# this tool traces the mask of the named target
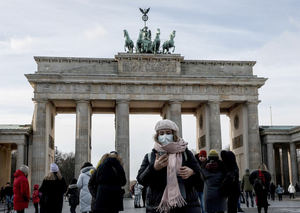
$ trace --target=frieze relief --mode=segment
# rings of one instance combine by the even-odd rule
[[[122,73],[164,73],[179,74],[178,71],[178,67],[180,67],[180,63],[175,61],[165,61],[153,60],[149,59],[151,60],[123,60],[119,62],[119,72]]]
[[[117,84],[66,84],[50,84],[39,84],[35,92],[40,93],[47,93],[68,94],[72,93],[85,94],[85,93],[92,94],[149,94],[156,94],[160,95],[163,94],[167,95],[171,94],[194,95],[257,95],[258,93],[256,87],[229,86],[197,85],[151,85]]]

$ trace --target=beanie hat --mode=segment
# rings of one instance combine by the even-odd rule
[[[56,165],[58,164],[52,163],[51,162],[50,168],[50,172],[58,172],[59,170],[58,166]]]
[[[87,167],[94,166],[89,162],[85,162],[81,168],[82,169]]]
[[[155,131],[158,131],[164,129],[169,129],[173,130],[177,132],[179,131],[179,129],[176,123],[170,120],[166,119],[158,121],[156,125],[155,126]]]
[[[201,150],[199,153],[199,158],[200,156],[207,157],[207,152],[205,150]]]
[[[216,150],[212,149],[209,151],[209,155],[207,156],[212,157],[219,157],[218,154],[218,152]]]

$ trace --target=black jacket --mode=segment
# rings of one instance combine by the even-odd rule
[[[203,192],[204,186],[204,180],[203,182],[202,178],[200,178],[198,184],[196,186],[196,190],[199,192]],[[195,158],[197,161],[201,169],[202,168],[203,168],[206,162],[207,161],[201,162],[199,159],[199,155],[197,154],[196,153]]]
[[[67,187],[64,178],[61,178],[63,179],[49,180],[44,179],[41,186],[39,190],[42,194],[42,196],[40,200],[41,206],[43,206],[43,212],[46,213],[61,213],[63,204],[63,196],[67,189]]]
[[[68,199],[70,207],[71,206],[77,206],[79,203],[79,191],[77,185],[78,184],[70,184],[66,193],[66,197],[67,195],[69,199]]]
[[[151,163],[148,159],[148,154],[146,154],[137,175],[137,181],[142,185],[148,187],[146,197],[146,204],[147,212],[155,212],[155,210],[159,205],[161,201],[163,193],[165,189],[167,182],[167,167],[164,168],[158,171],[155,170],[154,167],[155,156],[156,150],[153,149],[151,153]],[[199,182],[200,176],[200,168],[193,154],[187,149],[185,150],[187,159],[183,156],[182,166],[186,166],[192,169],[196,173],[187,179],[185,181],[178,176],[178,182],[180,186],[181,184],[180,190],[182,195],[187,203],[186,207],[193,206],[201,206],[198,199],[198,195],[195,186]]]
[[[95,177],[93,177],[93,181],[97,186],[90,186],[91,188],[96,187],[97,189],[95,204],[93,208],[96,212],[114,212],[123,210],[123,197],[124,191],[121,187],[126,184],[126,179],[124,170],[119,161],[115,158],[108,158],[99,166],[95,173]],[[94,178],[96,179],[94,182]],[[93,195],[93,191],[91,194]]]

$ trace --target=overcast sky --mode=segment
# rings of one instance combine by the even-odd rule
[[[259,125],[270,125],[270,105],[272,109],[273,125],[300,125],[300,115],[300,12],[300,0],[278,0],[274,1],[266,0],[213,0],[209,1],[195,0],[153,0],[149,1],[141,0],[96,1],[88,0],[17,0],[1,0],[0,5],[0,70],[1,74],[0,95],[0,124],[26,124],[31,123],[34,106],[32,101],[33,91],[24,74],[36,72],[37,66],[32,56],[60,56],[112,58],[119,52],[123,51],[124,40],[123,35],[123,29],[127,29],[132,40],[136,41],[139,29],[143,27],[139,7],[145,8],[150,7],[148,26],[154,32],[160,27],[162,41],[167,39],[171,31],[176,30],[175,44],[177,53],[188,59],[205,60],[252,60],[258,62],[254,67],[254,75],[268,78],[267,82],[259,91]],[[153,145],[152,138],[156,121],[161,118],[157,115],[130,115],[131,180],[133,179],[145,153],[150,151]],[[92,162],[96,163],[103,153],[114,149],[114,115],[93,115],[92,134]],[[56,132],[55,141],[58,149],[68,153],[75,150],[75,115],[65,115],[59,114],[56,118]],[[190,148],[195,148],[195,117],[187,115],[183,117],[183,136],[189,143]],[[223,145],[228,144],[228,118],[222,115]]]

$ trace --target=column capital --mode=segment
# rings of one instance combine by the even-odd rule
[[[209,100],[208,99],[207,104],[220,104],[220,100]]]
[[[244,103],[247,105],[254,104],[258,105],[261,101],[259,100],[248,100]]]
[[[131,101],[128,99],[117,99],[116,102],[116,104],[127,104]]]
[[[182,100],[176,99],[172,99],[167,102],[170,104],[180,104],[184,101]]]
[[[32,101],[35,103],[47,103],[50,101],[47,99],[41,99],[37,98],[39,99],[35,98],[32,98]]]
[[[78,103],[90,103],[90,100],[82,99],[75,99],[75,102]]]

